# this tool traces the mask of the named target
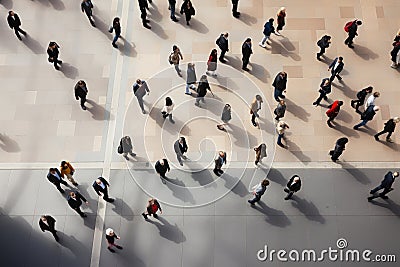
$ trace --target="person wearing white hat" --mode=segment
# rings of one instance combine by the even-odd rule
[[[395,129],[396,125],[396,124],[400,122],[400,118],[398,117],[394,117],[390,119],[383,125],[385,125],[383,130],[380,132],[374,135],[375,140],[378,141],[379,141],[379,136],[385,133],[388,133],[386,139],[387,142],[393,143],[393,140],[390,138]]]
[[[114,246],[119,249],[123,249],[123,247],[116,244],[115,243],[115,239],[120,239],[114,231],[113,229],[109,228],[107,228],[106,231],[106,238],[108,245],[108,247],[107,247],[110,252],[115,253],[115,250],[111,247]]]

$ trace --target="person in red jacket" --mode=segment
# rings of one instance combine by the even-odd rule
[[[335,100],[332,104],[327,107],[329,108],[326,113],[326,114],[328,117],[328,118],[327,122],[328,126],[332,128],[333,126],[331,123],[336,117],[338,114],[340,110],[340,108],[343,104],[343,101]]]

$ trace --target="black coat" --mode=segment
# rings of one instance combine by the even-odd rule
[[[393,119],[389,119],[385,124],[384,129],[385,131],[390,132],[394,132],[396,125],[396,124]]]
[[[196,96],[200,97],[204,97],[206,94],[208,89],[209,90],[211,91],[211,89],[208,82],[200,81],[197,90],[198,95]]]
[[[368,106],[367,110],[363,111],[365,112],[361,114],[361,119],[364,120],[368,120],[368,121],[372,120],[376,113],[374,109],[375,106],[373,105],[369,105],[371,106]]]
[[[92,15],[92,11],[93,5],[91,1],[92,0],[87,0],[89,1],[83,2],[81,4],[81,8],[82,12],[84,12],[89,15],[91,16]]]
[[[228,39],[225,38],[223,34],[221,34],[218,40],[218,43],[217,44],[220,49],[224,51],[227,51],[229,48],[229,44]]]
[[[317,43],[318,46],[322,48],[328,48],[330,44],[329,41],[329,37],[328,35],[324,35]]]
[[[270,34],[275,32],[275,27],[274,29],[273,23],[270,23],[269,21],[265,23],[263,33],[264,35],[268,36],[272,35]]]
[[[242,54],[243,58],[248,59],[249,59],[251,54],[253,53],[252,50],[251,46],[249,46],[245,41],[242,46]]]
[[[301,180],[300,180],[292,185],[293,181],[295,177],[299,177],[297,176],[292,176],[289,181],[288,180],[287,187],[288,187],[290,191],[292,191],[296,192],[300,190],[301,186]]]
[[[282,91],[286,89],[287,80],[287,76],[286,75],[282,77],[279,72],[279,74],[275,77],[273,84],[271,85],[274,86],[276,90]]]
[[[59,46],[57,44],[56,47],[52,49],[48,48],[47,51],[47,55],[48,53],[49,58],[54,58],[52,59],[58,58],[59,52],[59,48],[58,50]]]
[[[51,183],[56,184],[60,184],[60,180],[54,175],[50,172],[49,172],[47,176],[47,178]],[[63,178],[59,170],[57,169],[55,169],[56,172],[61,179],[62,181],[63,179]]]
[[[354,37],[357,35],[357,28],[358,30],[357,19],[356,22],[355,20],[349,28],[349,31],[348,32],[349,36]]]
[[[393,183],[394,183],[395,177],[394,179],[393,174],[390,170],[385,176],[381,183],[381,186],[387,189],[390,189],[391,188]]]
[[[330,83],[327,85],[325,85],[325,81],[330,79],[328,78],[324,78],[321,83],[320,87],[322,91],[326,94],[329,94],[331,91],[331,83]]]
[[[188,148],[186,141],[183,141],[183,144],[180,143],[178,139],[174,144],[174,149],[175,153],[179,154],[183,154],[183,153],[187,152]]]
[[[164,173],[164,174],[168,171],[170,171],[170,167],[168,162],[165,158],[164,161],[164,165],[163,167],[160,163],[160,161],[157,161],[155,165],[155,169],[157,172],[158,173]]]
[[[21,26],[21,22],[19,17],[18,15],[14,13],[14,17],[10,15],[8,15],[7,20],[8,23],[10,28],[18,27]]]
[[[368,94],[367,89],[362,89],[362,90],[358,92],[356,96],[357,96],[357,100],[358,98],[360,102],[363,103],[364,103],[365,99]]]
[[[75,209],[79,208],[82,204],[82,199],[85,202],[87,202],[86,198],[83,197],[79,192],[75,192],[76,197],[76,200],[75,200],[69,196],[68,197],[68,202],[69,206],[73,209]]]
[[[107,243],[114,244],[116,238],[117,240],[118,238],[118,237],[116,233],[114,231],[114,235],[110,236],[112,235],[106,235],[106,240],[109,242]]]
[[[109,185],[109,183],[102,177],[97,178],[101,180],[101,181],[105,186],[105,188],[104,189],[94,181],[93,185],[92,185],[94,189],[98,195],[101,195],[100,192],[104,193],[105,191],[106,193]]]
[[[39,225],[40,229],[44,232],[45,231],[54,231],[55,229],[55,223],[56,221],[52,216],[48,215],[43,216],[46,218],[48,225],[44,223],[40,218],[39,221]]]
[[[77,83],[74,89],[75,95],[76,98],[80,97],[81,98],[86,98],[88,92],[85,82],[83,87],[79,86],[78,83]]]
[[[336,64],[339,59],[340,58],[335,58],[335,59],[331,64],[329,67],[331,70],[332,75],[335,74],[339,74],[343,69],[344,65],[343,61],[339,63],[336,69],[334,69],[334,68]]]

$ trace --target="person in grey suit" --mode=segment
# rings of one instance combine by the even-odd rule
[[[133,86],[133,90],[134,94],[137,98],[138,102],[143,114],[146,114],[146,112],[144,109],[143,97],[146,95],[146,91],[148,96],[150,91],[147,84],[145,81],[138,79],[137,79]]]
[[[174,144],[174,150],[177,156],[177,159],[181,166],[183,166],[183,164],[182,159],[186,160],[188,158],[183,154],[187,152],[188,148],[186,141],[184,137],[180,137]]]

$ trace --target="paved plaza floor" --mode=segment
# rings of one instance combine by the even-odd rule
[[[0,226],[3,232],[3,241],[0,246],[0,266],[155,266],[181,267],[236,266],[398,266],[394,263],[325,261],[316,263],[257,260],[257,253],[267,245],[269,250],[336,249],[338,239],[345,238],[348,249],[371,250],[374,255],[400,255],[397,249],[400,201],[396,182],[389,200],[378,199],[372,203],[367,202],[368,191],[378,184],[386,172],[400,167],[400,140],[397,128],[392,137],[394,143],[376,142],[373,137],[390,117],[400,116],[399,93],[399,69],[390,68],[390,52],[393,39],[400,27],[399,0],[286,0],[239,0],[240,20],[231,16],[231,0],[192,0],[196,13],[188,27],[183,16],[177,13],[178,23],[169,20],[168,0],[154,0],[147,11],[152,30],[142,28],[137,0],[93,0],[96,27],[92,27],[80,7],[80,0],[0,0],[0,82]],[[226,54],[227,64],[218,63],[217,77],[208,76],[213,95],[208,93],[200,108],[194,105],[195,97],[184,95],[187,63],[195,62],[198,80],[206,71],[206,62],[218,36],[229,31],[230,51]],[[69,160],[76,168],[77,188],[91,204],[83,209],[89,215],[84,220],[70,209],[65,199],[46,179],[48,168],[57,167],[62,160]],[[282,70],[288,73],[286,122],[291,126],[286,135],[287,150],[276,146],[273,89],[271,85],[276,74]],[[349,105],[357,91],[369,85],[382,94],[375,102],[382,108],[367,128],[356,131],[352,128],[361,118]],[[335,80],[327,103],[318,107],[313,106],[322,78],[329,77],[328,66],[336,56],[344,56],[343,82]],[[287,21],[281,36],[272,35],[267,48],[258,47],[264,23],[282,6],[287,7]],[[110,194],[117,200],[112,205],[97,197],[91,185],[99,175],[111,182]],[[272,181],[260,204],[250,207],[246,200],[251,197],[250,188],[266,176]],[[55,218],[61,241],[57,244],[48,232],[42,233],[37,225],[41,214],[50,214]],[[303,188],[292,201],[284,201],[283,189],[287,181],[295,172],[303,178]],[[344,45],[346,35],[342,27],[355,17],[363,21],[353,50]],[[159,198],[164,214],[146,223],[141,215],[149,197]],[[6,23],[8,10],[15,10],[28,34],[20,42]],[[144,97],[146,114],[142,114],[131,86],[139,78],[148,82],[150,94]],[[187,138],[189,147],[188,160],[180,167],[173,150],[173,143],[181,134]],[[79,79],[85,80],[89,89],[87,110],[83,111],[74,97],[73,87]],[[120,137],[131,135],[136,157],[128,162],[116,152]],[[108,250],[103,231],[110,226],[121,236],[122,251],[112,254]],[[225,174],[218,179],[211,171],[216,150],[225,150],[228,156]],[[172,167],[166,185],[162,184],[152,167],[160,157],[167,157]],[[60,44],[61,71],[57,71],[47,60],[46,48],[51,40]],[[330,162],[328,152],[342,135],[348,137],[349,142],[338,164]],[[345,102],[333,129],[326,125],[326,106],[336,100]],[[253,38],[253,49],[248,72],[241,71],[241,45],[247,37]],[[262,95],[264,102],[260,112],[259,127],[253,127],[250,120],[249,105],[256,94]],[[173,45],[179,45],[183,55],[180,67],[184,77],[178,76],[167,60]],[[224,103],[232,105],[232,119],[225,133],[216,129]],[[316,60],[317,40],[325,34],[332,35],[332,43],[321,62]],[[115,16],[121,17],[122,33],[116,50],[110,45],[113,37],[108,31]],[[175,102],[174,123],[162,119],[160,112],[168,95]],[[254,146],[266,143],[268,154],[260,168],[254,168]],[[176,4],[179,11],[182,0]]]

